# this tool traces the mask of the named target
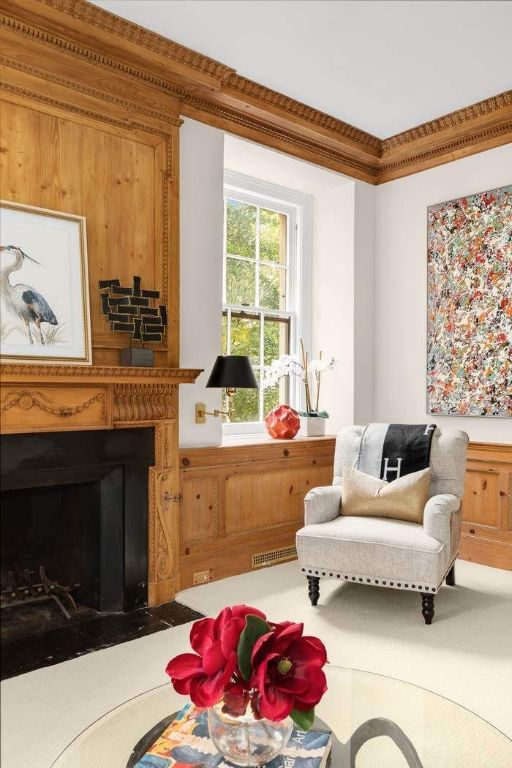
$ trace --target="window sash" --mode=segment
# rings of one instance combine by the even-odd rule
[[[264,333],[265,319],[287,322],[288,328],[288,351],[297,349],[299,337],[309,346],[310,326],[311,318],[309,285],[311,246],[311,225],[312,199],[306,195],[230,171],[225,171],[225,181],[223,271],[223,316],[260,318],[260,336],[259,363],[253,367],[258,372],[262,370],[264,363],[264,350],[261,338]],[[287,264],[259,258],[259,235],[258,231],[254,258],[228,252],[226,241],[226,208],[229,198],[263,209],[285,214],[287,218],[286,236]],[[261,266],[269,266],[282,270],[286,276],[286,309],[275,309],[253,305],[227,303],[226,298],[226,270],[228,258],[255,263],[257,275]],[[264,431],[264,422],[223,423],[224,434],[246,434]],[[303,395],[298,377],[293,376],[285,378],[288,388],[288,400],[301,410]],[[228,317],[226,324],[228,355],[231,348],[231,324]],[[259,399],[259,414],[264,419],[263,407],[265,392],[260,386]],[[259,227],[259,214],[256,221]]]
[[[289,353],[290,347],[291,328],[293,319],[290,315],[285,316],[276,314],[271,311],[264,310],[258,311],[242,309],[234,309],[227,307],[223,309],[222,315],[226,318],[226,342],[225,353],[229,355],[232,351],[231,344],[231,322],[234,317],[245,320],[259,320],[259,363],[250,363],[260,384],[258,392],[258,422],[228,422],[223,426],[249,424],[262,424],[266,415],[264,403],[266,389],[261,386],[262,380],[261,375],[265,367],[265,321],[281,323],[286,326],[286,332],[285,353]],[[286,397],[288,400],[290,393],[290,378],[286,377],[284,383],[286,387]]]

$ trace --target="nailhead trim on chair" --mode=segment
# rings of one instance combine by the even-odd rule
[[[412,591],[436,593],[440,585],[436,586],[427,586],[390,581],[386,579],[372,579],[365,576],[354,575],[331,572],[320,571],[312,569],[300,568],[303,573],[319,576],[341,579],[342,578],[347,581],[360,582],[366,581],[369,585],[373,582],[376,585],[392,588]]]

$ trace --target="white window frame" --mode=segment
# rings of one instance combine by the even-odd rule
[[[228,170],[224,171],[224,199],[231,197],[249,204],[271,209],[288,216],[287,246],[288,250],[287,296],[291,302],[289,308],[285,311],[265,309],[266,314],[290,316],[290,352],[298,351],[299,341],[302,337],[307,350],[311,345],[311,276],[312,246],[312,220],[313,200],[311,196],[300,192],[233,171]],[[243,422],[241,423],[222,423],[223,435],[262,435],[265,431],[264,422]],[[298,377],[290,376],[290,404],[299,410],[304,408],[304,396],[302,383]],[[247,311],[248,307],[226,304],[225,288],[226,284],[226,244],[224,241],[223,266],[223,287],[222,312],[233,310]],[[224,234],[227,229],[224,222]]]

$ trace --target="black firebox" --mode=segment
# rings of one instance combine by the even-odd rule
[[[147,605],[148,467],[154,463],[154,437],[152,428],[7,435],[1,437],[1,564],[2,601],[21,586],[40,590],[42,567],[43,578],[64,586],[77,604],[98,611],[126,611]]]

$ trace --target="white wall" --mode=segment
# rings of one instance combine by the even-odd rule
[[[375,343],[374,421],[423,423],[427,417],[426,408],[426,210],[429,205],[509,184],[512,177],[512,145],[507,145],[379,186],[376,195]],[[429,417],[435,423],[467,431],[471,439],[492,442],[512,442],[512,420],[503,418]]]
[[[221,406],[221,390],[205,389],[206,381],[220,348],[221,329],[223,242],[223,172],[224,132],[186,118],[180,132],[180,303],[180,354],[182,367],[205,368],[195,385],[187,384],[180,387],[180,445],[218,445],[221,441],[221,426],[220,419],[209,416],[205,425],[195,425],[194,406],[196,402],[206,402],[209,411]]]
[[[375,209],[376,187],[357,180],[354,191],[354,355],[354,424],[365,424],[373,421],[374,401],[374,305]]]
[[[338,362],[335,368],[322,374],[320,408],[330,412],[326,430],[334,435],[345,425],[353,423],[354,413],[354,197],[354,184],[350,183],[315,195],[313,209],[312,320],[312,349],[315,357],[321,350],[324,356],[334,356]]]

